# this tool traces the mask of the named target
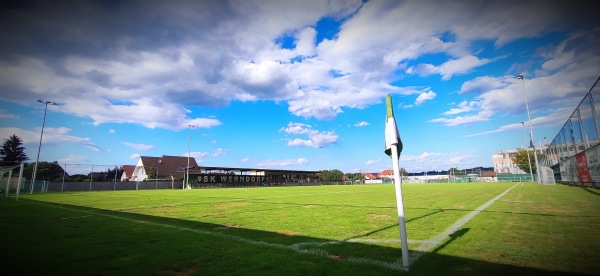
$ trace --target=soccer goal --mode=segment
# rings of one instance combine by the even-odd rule
[[[23,176],[24,164],[12,166],[6,166],[0,167],[0,191],[4,193],[5,197],[9,197],[9,194],[13,194],[18,201],[19,194],[22,189],[24,189],[23,184],[24,180]]]

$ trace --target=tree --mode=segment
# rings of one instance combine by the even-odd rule
[[[325,170],[321,171],[321,180],[325,182],[333,182],[342,181],[344,174],[343,172],[337,169],[333,169],[335,170]]]
[[[156,179],[157,177],[157,173],[155,168],[154,165],[153,165],[150,170],[148,174],[148,179]]]
[[[64,171],[62,167],[56,162],[39,162],[37,167],[36,180],[57,181],[62,181],[63,176],[66,176]],[[25,169],[23,175],[29,180],[31,176],[36,163],[30,163]]]
[[[14,134],[5,140],[0,151],[0,156],[2,159],[2,165],[16,165],[28,160],[30,159],[27,156],[24,151],[25,149],[22,145],[22,140]]]
[[[458,176],[462,176],[466,175],[465,171],[457,169],[458,168],[452,168],[447,172],[451,175]]]
[[[402,167],[401,166],[400,171],[401,176],[407,176],[408,174],[406,170],[404,170],[406,169]]]
[[[533,152],[525,149],[519,149],[516,154],[512,157],[512,161],[522,170],[527,173],[533,172],[535,174],[537,170],[536,168],[535,159]],[[543,154],[537,153],[537,157],[539,161],[540,160]],[[529,164],[529,160],[531,160],[531,171],[529,165]],[[529,151],[529,155],[528,154]]]
[[[82,174],[75,174],[69,177],[70,180],[76,182],[89,182],[90,180],[89,176]]]

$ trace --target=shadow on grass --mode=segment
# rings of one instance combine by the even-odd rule
[[[372,231],[369,232],[363,235],[361,235],[350,237],[344,240],[346,241],[354,239],[367,237],[379,232],[396,227],[399,227],[398,223],[395,223],[395,224]],[[430,216],[445,211],[443,210],[438,210],[433,212],[417,217],[406,220],[406,223],[413,221]]]
[[[303,275],[307,274],[336,275],[389,275],[401,272],[401,249],[370,244],[352,243],[243,228],[226,224],[216,224],[77,206],[44,202],[23,198],[19,201],[0,200],[0,237],[2,237],[0,255],[5,271],[12,271],[22,275],[196,275],[250,274],[259,275]],[[505,275],[506,273],[547,275],[549,271],[460,258],[438,254],[439,250],[467,233],[466,229],[457,231],[450,239],[430,253],[425,254],[411,267],[411,274],[422,275],[454,275],[475,274]]]
[[[431,253],[436,253],[450,244],[457,239],[461,237],[465,234],[471,229],[469,228],[462,228],[453,233],[449,235],[449,239],[448,239],[442,244],[433,250]]]
[[[588,192],[598,196],[600,196],[600,191],[599,193],[598,189],[586,187],[583,187],[581,188]]]

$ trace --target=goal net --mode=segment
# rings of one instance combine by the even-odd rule
[[[21,165],[9,166],[4,166],[0,167],[0,192],[4,193],[5,197],[9,197],[9,195],[14,195],[17,200],[21,191],[24,189],[24,181],[23,174],[24,166],[22,163]]]

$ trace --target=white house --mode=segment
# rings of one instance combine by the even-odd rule
[[[185,175],[188,162],[188,156],[170,156],[164,155],[160,157],[141,156],[134,169],[130,179],[132,181],[143,181],[149,178],[149,176],[153,170],[156,172],[156,179],[173,180],[182,179]],[[189,157],[189,166],[194,167],[198,166],[194,157]]]

